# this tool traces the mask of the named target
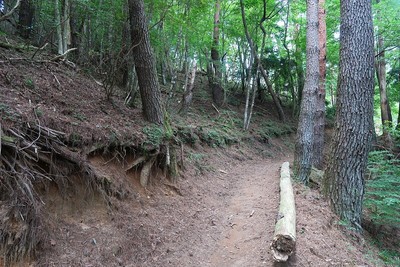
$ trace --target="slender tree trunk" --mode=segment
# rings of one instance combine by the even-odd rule
[[[302,94],[304,86],[305,80],[303,66],[302,49],[300,45],[300,41],[299,37],[300,33],[300,26],[296,24],[294,38],[295,42],[295,46],[296,46],[294,55],[295,57],[296,64],[297,86],[297,98],[296,96],[297,101],[294,106],[293,113],[294,115],[298,115],[300,105],[301,105]]]
[[[376,74],[378,82],[380,93],[380,100],[381,118],[383,129],[383,134],[385,141],[391,143],[390,136],[387,128],[392,122],[392,117],[387,95],[386,67],[385,56],[384,40],[383,36],[380,32],[377,37],[377,51],[378,55],[376,57]],[[377,16],[377,20],[382,20],[380,12],[378,10]],[[381,0],[376,0],[377,4]]]
[[[287,62],[286,66],[288,70],[289,80],[289,84],[290,92],[292,96],[292,106],[295,107],[297,102],[297,97],[295,93],[294,85],[294,81],[292,73],[292,62],[289,48],[287,44],[287,39],[289,23],[290,5],[290,1],[287,1],[287,11],[285,21],[285,28],[284,32],[283,45],[285,49],[287,58],[286,62]],[[265,0],[264,1],[264,15],[265,17],[266,2]]]
[[[272,87],[272,84],[269,79],[268,75],[266,71],[263,67],[261,63],[256,49],[253,41],[249,33],[246,20],[244,8],[243,0],[240,0],[241,14],[246,37],[250,47],[250,52],[252,53],[252,57],[254,58],[257,69],[259,70],[264,79],[266,84],[267,84],[267,88],[273,99],[279,118],[281,121],[285,121],[285,115],[283,111],[282,107],[278,98]]]
[[[399,111],[398,114],[397,121],[396,130],[400,131],[400,99],[399,97],[398,106]],[[399,75],[400,77],[400,74]]]
[[[325,0],[319,0],[319,12],[318,16],[319,26],[319,50],[320,48],[319,57],[319,88],[317,96],[316,115],[314,130],[313,158],[313,164],[316,168],[321,169],[323,168],[323,159],[324,141],[325,119],[325,91],[326,69],[326,21],[325,4]]]
[[[71,34],[70,17],[70,13],[71,9],[70,0],[64,0],[64,6],[63,11],[62,22],[63,42],[63,46],[64,52],[68,50],[68,49],[71,44]]]
[[[196,74],[197,66],[196,62],[194,62],[191,71],[190,75],[189,80],[185,87],[185,93],[184,91],[182,102],[182,106],[179,112],[182,113],[186,113],[188,110],[192,102],[193,96],[193,91],[195,79]]]
[[[217,106],[222,106],[225,100],[225,94],[224,89],[222,85],[222,73],[220,57],[219,52],[219,40],[220,10],[220,0],[216,0],[215,5],[214,22],[213,39],[213,43],[211,49],[211,57],[213,69],[213,78],[211,82],[211,87],[213,100]]]
[[[314,131],[317,103],[317,96],[319,85],[319,53],[318,30],[318,0],[307,0],[307,22],[306,51],[306,79],[302,97],[301,106],[296,139],[294,165],[294,170],[299,179],[304,183],[307,184],[309,180],[309,176],[312,166],[313,158]]]
[[[64,49],[63,45],[64,45],[63,39],[62,26],[62,20],[60,10],[60,4],[59,0],[55,0],[55,9],[56,27],[57,36],[58,48],[58,54],[63,54],[65,50]]]
[[[335,127],[328,166],[325,175],[325,190],[328,195],[330,204],[334,212],[339,215],[341,219],[347,222],[357,230],[361,230],[362,203],[365,183],[364,176],[367,165],[368,154],[373,134],[373,106],[374,84],[374,43],[371,4],[370,0],[349,1],[343,0],[341,4],[340,54],[337,106]]]
[[[133,48],[132,49],[138,81],[142,103],[142,107],[144,118],[150,122],[161,124],[163,123],[163,113],[161,105],[161,96],[156,69],[155,61],[149,38],[148,27],[144,9],[144,4],[143,0],[129,0],[129,6],[131,30],[131,36]]]

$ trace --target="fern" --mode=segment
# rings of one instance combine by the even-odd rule
[[[374,151],[369,154],[369,162],[368,166],[371,176],[366,183],[366,192],[364,204],[367,209],[370,213],[371,217],[376,223],[393,226],[397,226],[400,225],[400,160],[396,159],[389,151]]]

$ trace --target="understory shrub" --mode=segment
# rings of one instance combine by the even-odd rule
[[[374,151],[369,154],[369,159],[368,168],[370,172],[370,177],[366,182],[365,207],[369,212],[372,220],[376,223],[389,226],[400,226],[400,220],[400,160],[393,156],[394,155],[387,151]]]

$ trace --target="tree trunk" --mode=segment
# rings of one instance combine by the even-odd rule
[[[390,142],[390,138],[387,127],[392,123],[392,117],[387,95],[386,67],[385,56],[384,39],[382,33],[379,33],[377,43],[377,52],[378,54],[376,58],[376,72],[380,93],[380,100],[381,118],[383,130],[383,134],[386,141]],[[377,20],[382,20],[380,12],[378,10],[377,16]],[[376,0],[377,4],[381,0]],[[382,31],[382,29],[379,30]]]
[[[292,73],[292,62],[289,48],[287,44],[288,30],[289,25],[290,5],[290,1],[287,1],[287,8],[286,17],[284,22],[285,28],[284,32],[283,45],[285,49],[286,53],[287,60],[285,61],[287,62],[286,67],[288,70],[289,80],[289,84],[288,86],[290,90],[290,92],[292,96],[292,105],[295,110],[297,103],[297,97],[295,93],[294,82],[293,76]],[[265,17],[266,1],[266,0],[264,0],[264,15]],[[263,39],[264,44],[264,40],[265,36]]]
[[[254,58],[257,69],[259,70],[264,79],[267,86],[267,88],[273,99],[279,118],[281,121],[285,121],[285,116],[282,107],[278,98],[272,87],[272,84],[269,79],[268,75],[266,71],[263,67],[262,65],[253,41],[249,33],[246,20],[245,15],[243,0],[240,0],[241,14],[246,37],[250,47],[250,52],[252,53],[252,57]]]
[[[62,20],[60,10],[60,4],[59,0],[55,0],[55,10],[56,28],[57,36],[58,50],[58,54],[62,55],[63,53],[64,55],[65,50],[63,46],[64,44],[63,40],[62,25]]]
[[[63,46],[64,52],[67,51],[71,44],[71,34],[70,17],[70,13],[71,9],[70,0],[64,0],[63,14],[62,21],[62,26],[63,42]]]
[[[296,216],[295,203],[292,185],[290,175],[289,162],[284,162],[281,167],[280,188],[280,200],[279,211],[277,219],[273,241],[271,245],[271,248],[274,260],[278,262],[283,262],[287,261],[290,255],[294,252],[296,243]]]
[[[129,6],[131,30],[131,36],[133,49],[132,49],[138,81],[142,103],[142,107],[144,118],[150,122],[161,124],[163,123],[163,113],[161,105],[161,94],[156,70],[156,66],[154,57],[150,42],[147,22],[144,9],[144,4],[143,0],[129,0]]]
[[[364,176],[367,165],[368,154],[373,133],[374,60],[374,43],[371,4],[370,0],[362,0],[358,1],[341,1],[340,53],[337,109],[333,139],[328,166],[325,175],[325,190],[328,195],[330,204],[334,212],[339,215],[341,219],[348,223],[357,230],[361,230],[362,203],[364,192]]]
[[[297,131],[295,150],[294,169],[297,176],[303,183],[307,184],[312,166],[314,135],[314,128],[316,115],[317,99],[317,94],[319,86],[319,58],[318,25],[318,0],[307,0],[307,17],[306,56],[306,79],[302,97],[300,113]]]
[[[297,98],[296,96],[297,101],[294,106],[293,111],[293,115],[298,115],[299,109],[301,104],[302,94],[304,86],[305,80],[303,66],[302,49],[300,45],[300,26],[296,25],[294,34],[295,46],[296,46],[294,55],[296,63],[297,88]]]
[[[34,5],[33,5],[31,0],[24,0],[26,1],[22,1],[20,7],[19,12],[18,31],[21,37],[27,39],[30,37],[30,34],[32,30],[33,25],[34,9]]]
[[[325,4],[325,0],[319,0],[319,15],[318,13],[319,28],[319,88],[317,96],[316,115],[314,130],[313,157],[312,165],[318,169],[323,169],[323,159],[324,141],[325,119],[325,91],[326,69],[326,21]]]
[[[225,100],[225,94],[224,89],[222,85],[222,74],[221,65],[218,47],[219,47],[219,35],[220,13],[220,0],[216,0],[215,5],[214,22],[213,39],[213,43],[211,49],[211,57],[213,69],[213,78],[210,85],[211,85],[212,95],[214,103],[218,106],[222,106]]]
[[[193,96],[193,92],[195,77],[196,75],[197,65],[195,61],[190,74],[190,79],[188,83],[185,87],[185,91],[183,95],[182,104],[182,106],[179,112],[180,113],[186,113],[190,106],[192,102]]]

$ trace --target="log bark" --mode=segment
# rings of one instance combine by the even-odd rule
[[[289,164],[288,162],[284,162],[281,169],[280,186],[280,202],[279,211],[275,228],[275,232],[273,242],[272,240],[271,248],[274,260],[278,262],[286,262],[295,249],[296,241],[296,215],[294,197],[291,181],[290,175]]]

